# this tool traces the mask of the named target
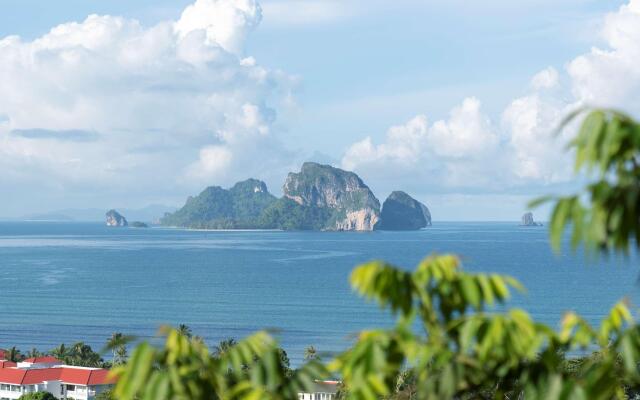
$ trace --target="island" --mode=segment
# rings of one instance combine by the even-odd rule
[[[380,203],[368,186],[354,173],[330,166],[311,162],[305,162],[299,173],[289,173],[283,187],[284,197],[291,200],[304,207],[309,207],[326,210],[326,219],[323,225],[323,230],[351,231],[371,231],[380,218]]]
[[[185,205],[174,213],[167,213],[160,220],[161,225],[201,229],[255,229],[266,228],[261,220],[261,216],[268,207],[276,202],[277,198],[268,192],[266,184],[255,178],[236,183],[231,189],[225,189],[219,186],[211,186],[202,191],[198,196],[188,198]]]
[[[543,226],[543,224],[535,221],[533,215],[534,214],[530,212],[526,212],[522,217],[521,220],[521,226],[531,227],[542,226]]]
[[[416,230],[431,226],[431,215],[429,209],[423,204],[402,191],[393,191],[383,204],[380,222],[376,225],[375,229],[380,230]]]
[[[130,227],[137,228],[147,228],[149,227],[148,224],[140,221],[133,221],[130,225]]]
[[[110,227],[124,227],[128,226],[128,223],[125,217],[123,216],[115,210],[111,209],[105,214],[106,218],[106,225]]]
[[[292,230],[345,231],[371,231],[379,227],[394,226],[394,205],[389,206],[390,213],[387,221],[380,225],[382,220],[380,203],[371,190],[356,173],[332,166],[311,162],[304,162],[299,172],[289,173],[282,187],[283,196],[278,198],[269,192],[266,183],[253,178],[242,181],[227,189],[217,186],[206,187],[198,196],[189,197],[183,207],[172,213],[167,213],[159,221],[161,225],[166,226],[196,229],[269,229]],[[405,194],[412,202],[405,203],[404,207],[415,209],[411,217],[401,213],[405,220],[397,225],[409,229],[419,229],[431,224],[431,215],[426,207]],[[402,203],[406,198],[394,191],[393,202]]]

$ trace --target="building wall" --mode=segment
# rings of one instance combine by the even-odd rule
[[[0,399],[17,399],[23,394],[22,390],[23,390],[21,386],[18,385],[0,384]]]

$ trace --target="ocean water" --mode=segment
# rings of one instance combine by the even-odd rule
[[[637,306],[640,292],[637,258],[586,259],[567,250],[555,255],[550,249],[546,227],[524,228],[511,223],[437,223],[432,227],[418,232],[368,232],[195,231],[155,228],[147,229],[111,228],[95,223],[0,222],[0,347],[17,346],[25,351],[33,347],[46,351],[61,343],[84,341],[100,350],[112,332],[118,331],[153,340],[162,324],[187,324],[210,345],[227,337],[241,338],[258,329],[273,329],[294,364],[300,363],[305,346],[314,345],[320,352],[334,352],[346,349],[361,329],[390,325],[394,317],[372,304],[367,303],[351,291],[347,280],[354,265],[373,259],[383,259],[411,269],[427,254],[451,252],[460,255],[467,270],[494,272],[515,276],[527,287],[526,294],[516,294],[508,306],[524,307],[537,319],[556,326],[565,311],[575,310],[592,322],[598,322],[614,303],[625,296]]]

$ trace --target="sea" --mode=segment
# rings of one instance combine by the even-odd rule
[[[624,257],[586,256],[583,251],[571,251],[567,246],[557,254],[550,249],[547,227],[522,227],[510,222],[437,222],[425,230],[406,232],[365,232],[204,231],[163,228],[109,228],[100,223],[54,222],[0,222],[0,348],[15,346],[25,351],[35,348],[45,352],[62,343],[86,342],[99,351],[113,332],[135,335],[138,339],[159,343],[158,331],[161,326],[185,324],[210,345],[227,338],[240,339],[257,330],[268,329],[276,336],[294,365],[301,363],[305,347],[312,345],[322,354],[333,354],[349,347],[361,330],[392,326],[394,319],[390,312],[366,301],[351,290],[348,279],[354,266],[376,258],[410,270],[427,255],[438,253],[454,253],[461,257],[465,270],[501,273],[516,277],[526,288],[526,292],[514,294],[507,306],[524,308],[536,319],[557,328],[564,313],[574,310],[596,325],[617,301],[626,298],[635,311],[640,299],[638,257],[634,254]]]

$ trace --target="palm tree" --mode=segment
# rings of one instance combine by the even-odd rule
[[[72,347],[70,360],[73,365],[88,367],[102,367],[104,363],[102,359],[98,353],[94,352],[90,346],[82,342],[76,342]]]
[[[320,360],[320,358],[315,347],[312,345],[310,345],[305,349],[303,358],[307,361],[314,360]]]
[[[21,361],[24,357],[21,355],[20,350],[19,350],[14,346],[5,351],[5,357],[8,361],[15,362]]]
[[[60,344],[60,345],[50,351],[49,354],[54,357],[66,363],[69,357],[69,349],[64,345],[66,344]]]
[[[127,351],[126,346],[133,338],[132,336],[128,336],[118,332],[112,334],[111,338],[107,340],[106,346],[104,351],[111,350],[112,352],[112,361],[113,365],[120,365],[125,363],[127,359]]]
[[[219,345],[214,346],[214,350],[213,353],[214,357],[219,358],[223,356],[229,349],[236,345],[237,342],[232,338],[222,339],[218,344]]]
[[[34,347],[31,350],[26,353],[26,358],[34,358],[42,356],[43,354]]]
[[[191,329],[188,325],[184,324],[180,324],[177,329],[180,334],[188,338],[191,338],[193,334]]]

